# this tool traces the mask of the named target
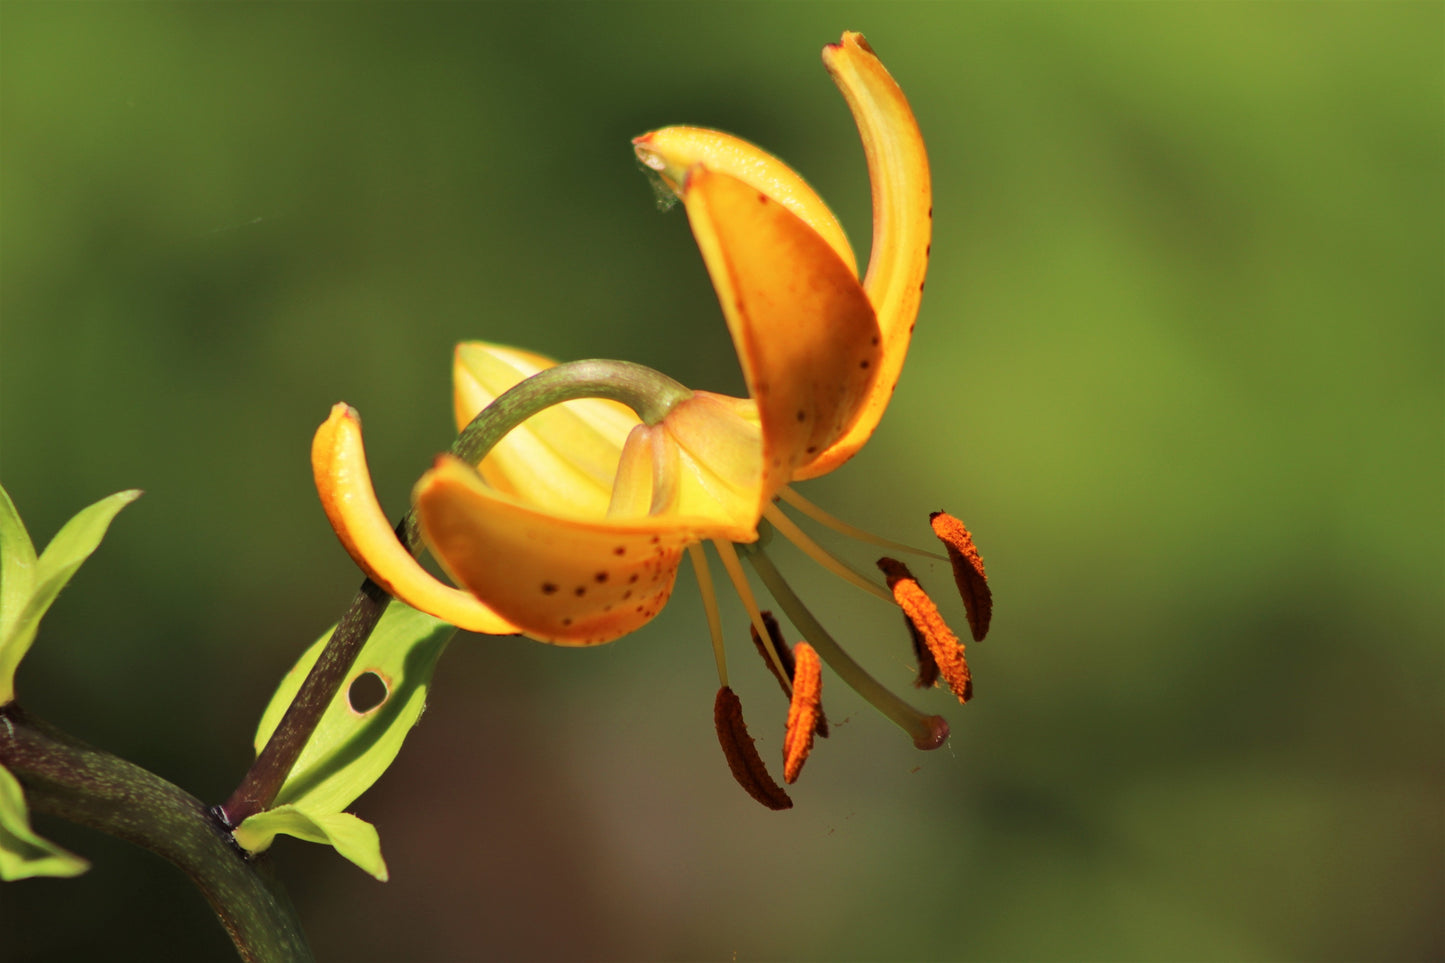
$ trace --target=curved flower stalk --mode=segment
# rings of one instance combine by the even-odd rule
[[[370,577],[404,602],[465,628],[492,633],[519,632],[548,643],[587,645],[610,641],[647,623],[668,600],[685,549],[697,567],[722,684],[715,709],[718,732],[734,774],[756,798],[775,809],[791,806],[758,757],[727,679],[720,620],[702,542],[711,541],[749,614],[753,635],[791,700],[786,776],[795,779],[815,732],[824,734],[818,657],[912,736],[919,748],[936,748],[948,735],[943,719],[918,712],[878,684],[837,645],[773,567],[762,545],[775,529],[846,580],[903,609],[919,649],[921,685],[943,676],[963,701],[971,691],[961,645],[903,564],[886,558],[886,587],[825,552],[774,503],[777,499],[844,533],[882,542],[812,507],[788,485],[836,469],[860,449],[878,425],[902,368],[921,295],[929,250],[931,193],[927,161],[917,123],[900,89],[859,34],[847,33],[822,56],[859,124],[873,188],[875,240],[862,281],[844,233],[827,207],[798,175],[771,155],[730,135],[699,128],[666,128],[635,139],[637,156],[682,202],[720,301],[749,389],[748,399],[692,391],[647,373],[624,385],[589,378],[588,361],[565,366],[526,351],[481,343],[459,345],[454,364],[456,417],[463,434],[487,439],[465,458],[442,455],[413,489],[413,511],[423,540],[459,589],[430,576],[397,539],[370,489],[357,412],[339,404],[317,434],[312,463],[327,515],[348,551]],[[983,569],[965,529],[948,515],[934,519],[965,595],[976,640],[986,631],[988,599]],[[810,646],[799,652],[805,671],[792,669],[792,650],[756,601],[738,556],[741,552]]]

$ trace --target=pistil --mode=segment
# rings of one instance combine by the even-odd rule
[[[763,550],[755,545],[739,545],[740,549],[784,612],[822,658],[839,677],[888,718],[910,735],[916,747],[922,749],[936,749],[946,741],[949,731],[946,720],[936,715],[926,715],[904,702],[876,680],[843,650],[796,595]]]

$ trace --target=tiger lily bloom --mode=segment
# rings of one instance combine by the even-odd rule
[[[727,679],[720,620],[703,543],[711,540],[748,613],[755,638],[792,700],[786,771],[792,781],[822,721],[818,697],[818,656],[926,749],[942,744],[948,725],[907,705],[872,679],[835,643],[777,573],[761,544],[774,529],[852,583],[903,609],[919,647],[920,680],[942,674],[962,700],[968,694],[961,647],[903,564],[887,558],[887,587],[853,569],[811,540],[775,501],[853,536],[882,542],[825,514],[793,491],[789,484],[829,473],[855,454],[876,429],[901,371],[923,290],[931,228],[931,186],[922,139],[906,98],[860,34],[847,33],[822,56],[858,124],[873,187],[874,237],[868,269],[860,282],[853,253],[837,220],[800,176],[761,149],[722,132],[686,127],[663,128],[633,141],[642,164],[682,201],[723,309],[749,391],[746,400],[686,388],[656,373],[614,361],[560,365],[540,355],[481,342],[459,345],[454,366],[456,419],[463,431],[486,439],[465,458],[443,454],[412,490],[419,534],[459,589],[427,574],[398,539],[371,490],[356,411],[338,404],[313,444],[313,468],[327,516],[353,559],[383,588],[414,607],[476,632],[517,633],[560,645],[589,645],[610,641],[650,622],[670,596],[684,550],[696,564],[722,684],[714,715],[733,773],[761,802],[782,809],[787,798],[758,761]],[[950,515],[934,528],[949,550],[978,640],[987,626],[987,586],[969,535]],[[787,665],[791,652],[753,594],[739,557],[745,557],[810,646],[800,646],[798,674]]]

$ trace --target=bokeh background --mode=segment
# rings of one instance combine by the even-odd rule
[[[630,152],[630,137],[668,122],[717,125],[767,146],[810,178],[866,253],[870,219],[866,171],[852,124],[817,55],[846,28],[864,30],[911,98],[930,147],[937,190],[932,270],[909,366],[879,433],[853,464],[803,490],[833,512],[894,538],[927,543],[926,512],[946,507],[970,524],[987,559],[998,606],[993,635],[970,650],[978,697],[965,709],[940,690],[916,698],[954,723],[948,746],[926,755],[837,683],[826,690],[836,734],[815,752],[787,814],[766,813],[732,784],[710,726],[715,674],[690,574],[663,615],[638,635],[591,652],[464,635],[444,658],[428,711],[394,768],[354,809],[379,827],[393,881],[380,885],[324,849],[284,839],[273,852],[322,960],[1409,960],[1444,956],[1445,348],[1445,9],[1437,3],[376,5],[4,4],[0,10],[0,476],[40,541],[83,505],[120,488],[146,489],[50,616],[18,680],[30,710],[218,802],[246,769],[253,723],[280,674],[347,602],[358,578],[317,508],[307,461],[310,434],[338,398],[361,409],[382,501],[399,513],[413,479],[450,440],[449,351],[458,339],[489,338],[565,357],[623,357],[653,365],[696,387],[741,391],[734,355],[682,211],[660,214]],[[230,945],[181,875],[144,851],[43,818],[42,831],[95,861],[82,879],[17,883],[0,889],[0,959],[229,959]],[[782,551],[780,564],[853,652],[900,691],[912,677],[898,614]],[[750,649],[737,605],[725,611],[737,686],[768,759],[779,750],[784,706]],[[946,568],[922,571],[961,625]]]

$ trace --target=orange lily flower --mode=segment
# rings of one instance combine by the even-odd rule
[[[338,404],[313,444],[313,468],[327,515],[351,556],[382,587],[412,606],[476,632],[525,634],[548,643],[587,645],[610,641],[649,622],[669,598],[684,549],[690,552],[702,587],[723,688],[718,705],[719,734],[739,780],[769,806],[787,798],[757,762],[726,677],[718,612],[702,543],[712,540],[784,689],[793,689],[786,649],[755,600],[738,558],[738,546],[821,658],[926,748],[942,744],[947,724],[908,707],[865,674],[817,625],[758,548],[759,532],[775,529],[854,584],[901,606],[928,647],[941,647],[940,665],[962,664],[962,648],[938,619],[919,621],[914,580],[890,568],[887,588],[825,552],[774,504],[776,498],[850,535],[881,541],[829,517],[787,486],[831,471],[857,452],[875,430],[901,371],[922,292],[931,228],[931,183],[921,135],[904,95],[860,34],[847,33],[822,56],[857,121],[873,183],[874,235],[869,267],[860,282],[852,250],[832,213],[800,177],[776,158],[728,134],[697,128],[666,128],[635,139],[637,157],[682,200],[723,309],[750,393],[746,400],[654,383],[648,415],[607,398],[630,397],[626,390],[534,406],[474,464],[443,454],[413,489],[413,505],[422,538],[459,589],[429,575],[398,540],[371,490],[356,411]],[[454,365],[456,417],[460,428],[489,416],[499,398],[556,365],[548,358],[515,349],[471,342],[458,347]],[[822,729],[814,671],[808,671],[809,690],[792,715]],[[957,559],[978,557],[955,536],[946,541],[962,588]],[[791,782],[807,749],[795,749],[788,766]],[[811,737],[790,733],[789,746],[811,745]]]

